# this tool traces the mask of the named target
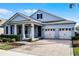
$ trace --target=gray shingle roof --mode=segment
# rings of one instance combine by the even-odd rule
[[[64,24],[64,23],[74,23],[75,24],[76,22],[73,21],[70,21],[70,20],[66,20],[67,19],[61,18],[60,16],[59,18],[61,18],[61,20],[57,20],[57,21],[44,21],[44,22],[42,22],[42,23],[51,23],[51,24]],[[29,20],[35,21],[35,22],[40,22],[41,23],[41,21],[37,20],[37,19],[32,18],[31,16],[28,16],[22,13],[16,13],[16,14],[14,14],[12,17],[13,17],[14,15],[18,14],[22,16],[25,18],[29,19]],[[10,19],[5,22],[3,25],[8,22]],[[55,16],[55,15],[50,14],[49,12],[48,14],[52,15],[52,16]],[[46,14],[47,12],[45,12]],[[57,15],[56,17],[58,17]],[[44,11],[43,11],[44,12]],[[36,13],[36,12],[35,13]],[[32,14],[33,15],[33,14]]]
[[[65,23],[71,23],[75,24],[76,22],[68,20],[61,20],[57,21],[50,21],[44,22],[42,23],[47,23],[58,24],[65,24],[63,23],[67,24]]]

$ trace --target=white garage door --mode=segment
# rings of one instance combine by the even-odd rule
[[[55,29],[45,29],[44,36],[44,38],[55,38]]]
[[[71,29],[70,28],[68,29],[63,29],[59,31],[59,38],[62,39],[71,39]]]

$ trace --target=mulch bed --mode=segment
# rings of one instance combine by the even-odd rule
[[[7,43],[14,46],[21,46],[26,44],[20,43]]]
[[[73,47],[79,47],[79,40],[73,40],[72,43]]]

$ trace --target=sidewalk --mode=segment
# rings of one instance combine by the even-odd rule
[[[33,55],[21,53],[10,51],[4,50],[0,50],[0,56],[35,56]]]

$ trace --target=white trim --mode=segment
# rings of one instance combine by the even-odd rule
[[[8,25],[8,35],[10,35],[10,25]]]
[[[17,35],[17,26],[18,25],[14,24],[14,34]]]
[[[22,34],[24,40],[25,38],[25,24],[22,24]]]
[[[31,33],[30,34],[33,41],[34,39],[34,24],[32,22],[31,27]]]

